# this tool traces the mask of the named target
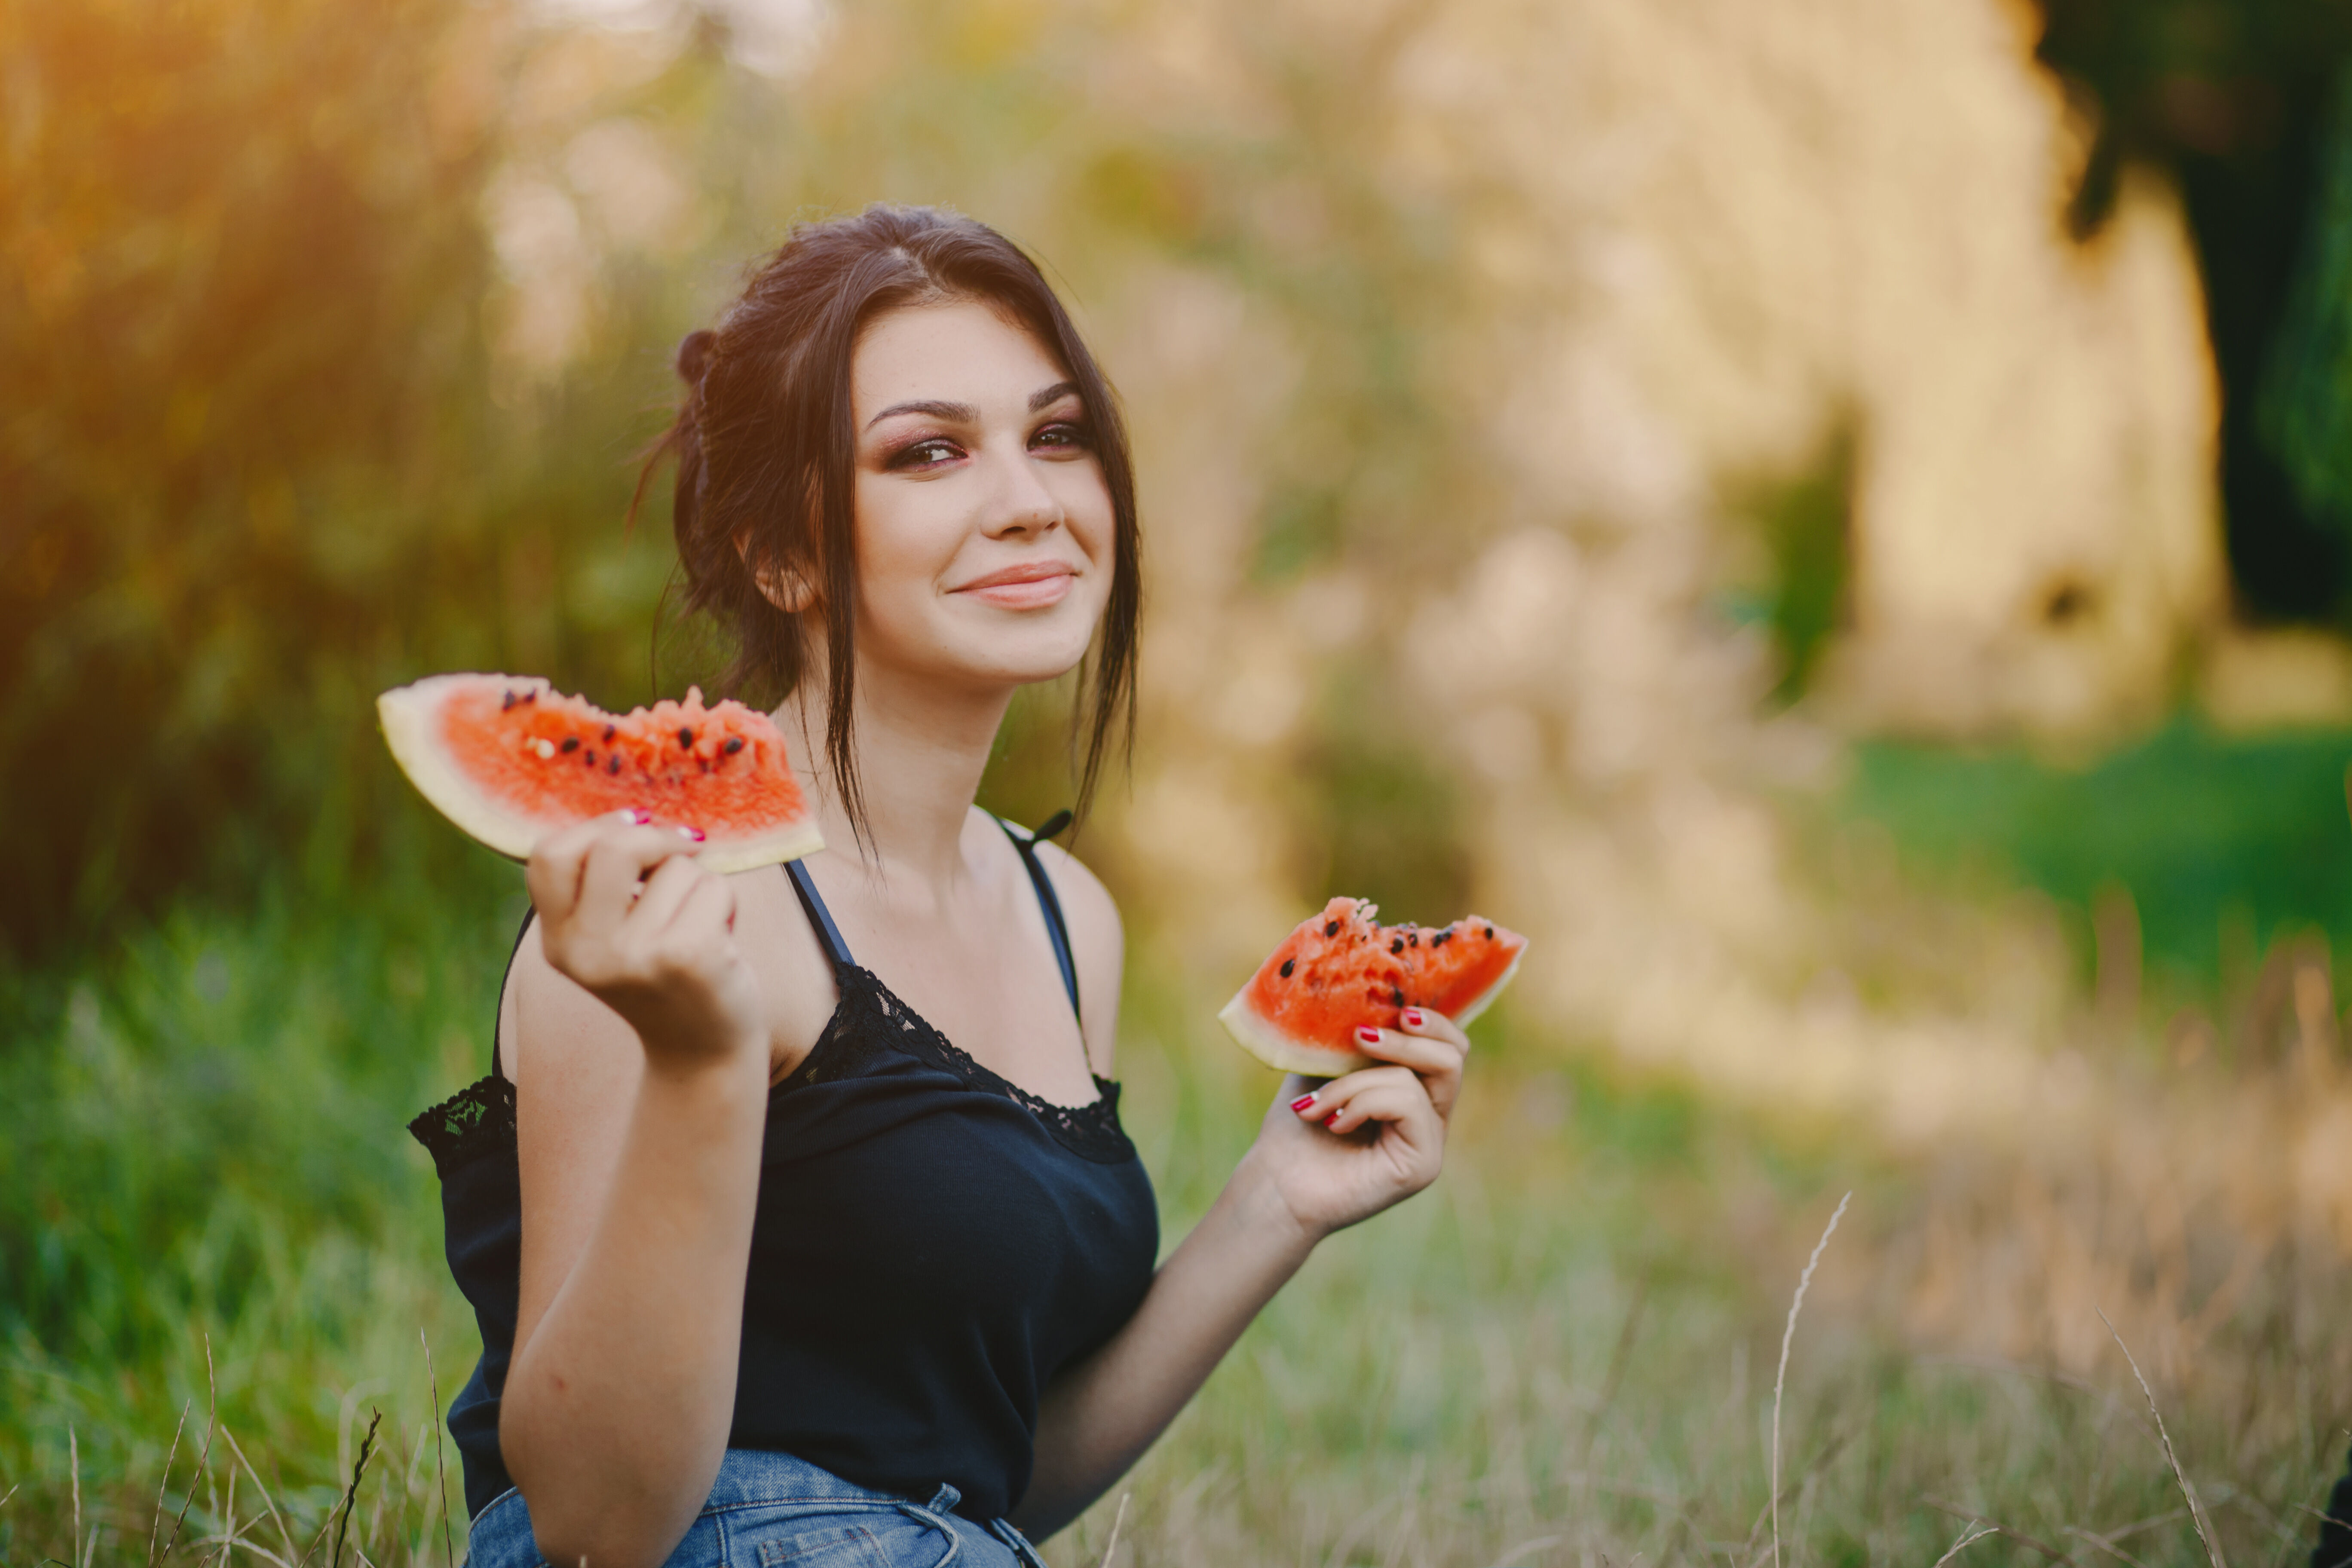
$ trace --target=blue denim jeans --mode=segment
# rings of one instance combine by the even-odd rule
[[[1013,1526],[1001,1519],[980,1524],[951,1513],[961,1494],[945,1485],[926,1504],[858,1487],[785,1453],[730,1448],[704,1509],[667,1562],[666,1568],[1045,1568],[1042,1559]],[[551,1568],[537,1548],[525,1501],[511,1489],[486,1508],[470,1524],[467,1568]]]

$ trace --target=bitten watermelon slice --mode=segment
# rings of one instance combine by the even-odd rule
[[[630,806],[647,812],[656,824],[697,827],[708,837],[697,858],[714,871],[731,872],[797,858],[824,847],[818,825],[789,765],[783,737],[768,717],[729,700],[706,708],[698,690],[619,717],[555,690],[545,679],[449,673],[386,692],[377,700],[382,727],[395,759],[425,798],[473,837],[511,858],[524,859],[539,838],[551,830]]]
[[[1354,1031],[1361,1025],[1393,1030],[1405,1006],[1424,1007],[1465,1026],[1487,1006],[1514,976],[1527,939],[1479,916],[1467,917],[1444,928],[1378,925],[1376,905],[1342,896],[1293,931],[1219,1016],[1237,1042],[1273,1068],[1328,1079],[1372,1064],[1354,1047]]]

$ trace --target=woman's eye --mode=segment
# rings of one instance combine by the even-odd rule
[[[1032,438],[1032,447],[1064,449],[1085,449],[1088,445],[1087,432],[1082,425],[1073,422],[1056,422],[1042,427]]]
[[[893,468],[919,467],[951,459],[959,454],[953,443],[943,439],[932,439],[918,442],[901,449],[892,458],[889,466]]]

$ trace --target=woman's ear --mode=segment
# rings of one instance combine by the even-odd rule
[[[799,569],[778,562],[756,563],[751,553],[749,531],[737,533],[733,542],[740,556],[764,598],[787,615],[797,615],[812,606],[818,599],[814,587]]]

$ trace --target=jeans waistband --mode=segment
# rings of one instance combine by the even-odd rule
[[[706,1505],[706,1510],[720,1510],[785,1500],[821,1500],[896,1504],[914,1502],[933,1511],[950,1512],[961,1499],[959,1490],[944,1484],[930,1500],[914,1499],[860,1487],[786,1452],[731,1447],[725,1454]]]

